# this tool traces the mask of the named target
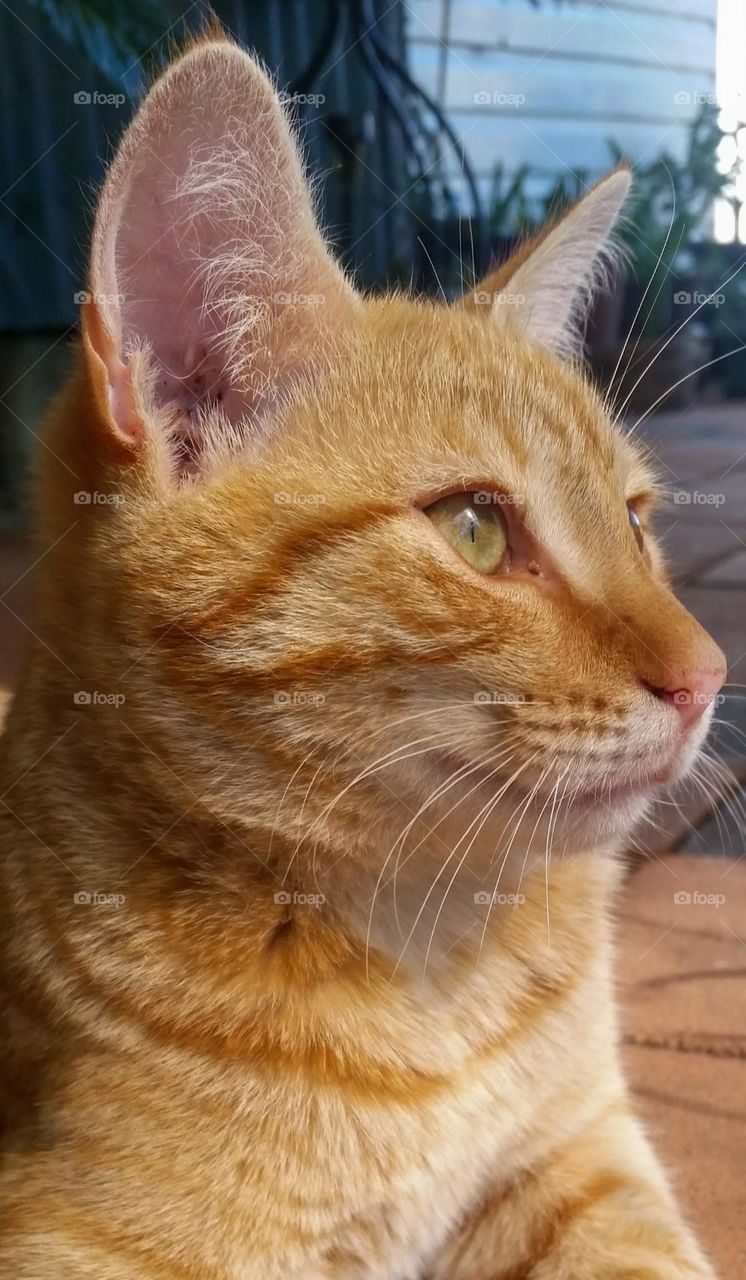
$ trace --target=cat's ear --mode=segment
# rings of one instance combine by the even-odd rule
[[[167,438],[176,469],[197,470],[221,434],[236,440],[261,435],[268,427],[274,407],[297,377],[325,358],[357,299],[320,235],[295,141],[270,80],[255,61],[228,40],[213,37],[194,44],[155,83],[126,133],[103,187],[95,221],[88,300],[83,307],[84,348],[96,395],[114,433],[133,446],[150,434]]]
[[[602,180],[583,197],[557,222],[548,226],[522,246],[462,301],[465,306],[488,314],[496,321],[537,340],[563,357],[576,355],[582,347],[584,326],[593,292],[604,281],[618,254],[611,234],[630,190],[631,174],[627,168],[620,167]]]

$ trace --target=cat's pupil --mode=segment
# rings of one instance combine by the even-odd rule
[[[468,537],[472,544],[476,544],[476,539],[478,523],[478,517],[468,506],[459,516],[456,523],[462,536]]]

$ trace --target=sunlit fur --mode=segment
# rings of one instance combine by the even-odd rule
[[[662,775],[687,767],[705,727],[683,748],[671,707],[650,690],[675,685],[710,642],[669,592],[651,530],[642,556],[627,519],[629,499],[646,511],[655,487],[647,460],[613,423],[579,371],[477,311],[394,298],[357,304],[336,334],[328,369],[292,394],[260,452],[216,461],[207,475],[176,483],[163,464],[163,441],[126,445],[112,433],[89,354],[50,415],[40,475],[40,550],[34,644],[7,728],[2,764],[5,1151],[0,1176],[0,1274],[23,1280],[703,1280],[711,1276],[632,1114],[618,1064],[610,972],[609,898],[619,875],[614,856]],[[435,497],[456,489],[498,492],[519,553],[512,568],[492,578],[476,575],[439,536],[420,509]],[[77,690],[124,696],[121,705],[75,705]],[[73,505],[77,489],[118,495],[117,503]],[[76,892],[123,895],[120,905],[79,904]]]

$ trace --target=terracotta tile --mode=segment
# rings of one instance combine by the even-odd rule
[[[673,1173],[676,1190],[722,1280],[741,1280],[746,1273],[746,1218],[743,1213],[743,1152],[746,1141],[746,991],[744,984],[746,895],[746,860],[740,864],[676,855],[640,869],[628,882],[620,904],[619,979],[625,1065],[640,1112],[660,1154]],[[676,901],[676,894],[702,895],[704,901]]]

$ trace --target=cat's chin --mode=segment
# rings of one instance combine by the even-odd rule
[[[669,761],[652,763],[650,770],[611,788],[606,781],[575,788],[571,785],[566,791],[572,795],[567,804],[555,802],[556,814],[553,823],[553,843],[559,852],[578,852],[623,840],[643,818],[663,788],[678,781],[688,773],[699,747],[675,752]],[[517,778],[511,784],[502,801],[489,811],[495,826],[506,809],[511,816],[525,811],[525,823],[529,828],[534,821],[542,828],[552,806],[552,795],[543,790],[537,790]],[[495,776],[495,772],[485,767],[469,771],[468,776],[448,791],[452,800],[462,791],[469,791],[471,803],[479,808],[499,791],[505,780]],[[443,779],[452,778],[459,767],[464,769],[464,762],[445,754],[437,761],[436,771]],[[431,782],[434,763],[431,758],[428,775]]]
[[[687,776],[695,761],[707,732],[707,721],[695,732],[677,740],[661,753],[657,750],[646,764],[635,759],[635,774],[614,786],[605,778],[576,785],[573,781],[561,784],[558,794],[553,793],[551,784],[541,787],[518,766],[511,780],[487,765],[476,766],[451,751],[428,756],[427,768],[415,768],[420,788],[424,782],[429,811],[434,814],[439,805],[433,803],[433,781],[437,780],[445,807],[462,815],[464,799],[470,809],[488,815],[485,835],[490,836],[503,823],[520,819],[518,839],[527,831],[543,842],[548,836],[557,852],[569,854],[622,843],[643,819],[659,792]],[[536,766],[540,779],[542,766]]]
[[[696,739],[689,740],[675,750],[666,762],[652,766],[648,774],[614,787],[602,786],[579,791],[573,799],[570,826],[574,823],[578,835],[590,844],[605,840],[624,838],[645,816],[659,794],[665,789],[683,780],[690,771],[695,761],[705,734],[701,733]]]
[[[617,794],[600,799],[585,798],[574,801],[565,830],[560,836],[560,842],[564,836],[565,851],[569,853],[575,848],[579,851],[611,842],[620,842],[641,822],[653,802],[654,796],[650,789],[630,788],[618,788]]]

